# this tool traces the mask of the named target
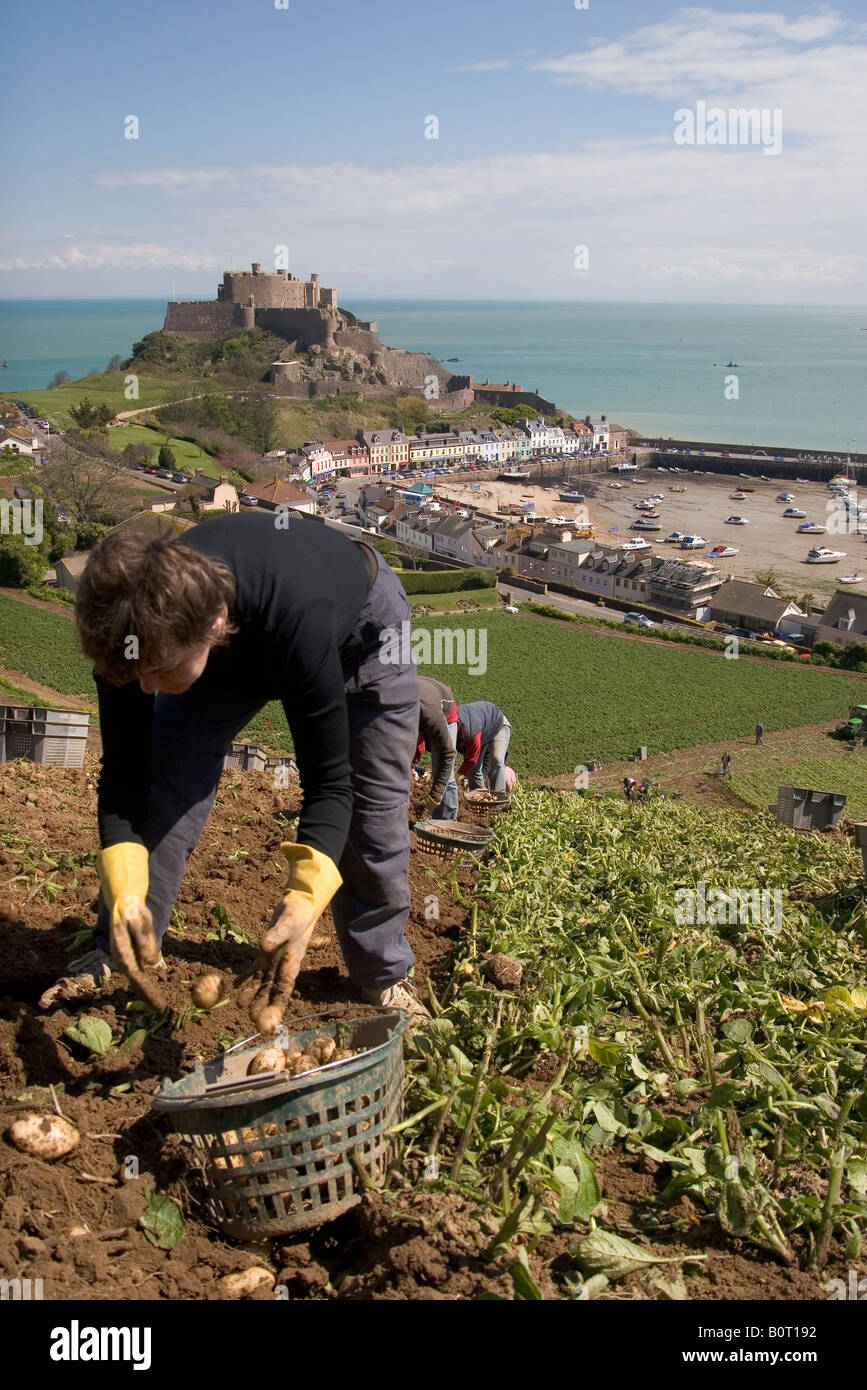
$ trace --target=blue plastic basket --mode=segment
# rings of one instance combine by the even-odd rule
[[[410,1016],[402,1010],[387,1010],[345,1023],[345,1046],[361,1054],[293,1078],[283,1072],[247,1077],[247,1066],[267,1040],[223,1054],[175,1083],[165,1079],[152,1107],[170,1116],[175,1129],[194,1145],[216,1224],[229,1237],[251,1240],[305,1230],[336,1217],[361,1201],[359,1169],[365,1181],[378,1186],[384,1179],[393,1148],[388,1132],[401,1118],[403,1099],[403,1034]],[[340,1020],[289,1035],[288,1047],[303,1049],[306,1042],[325,1033],[336,1034]]]

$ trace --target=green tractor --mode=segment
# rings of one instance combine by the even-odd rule
[[[851,707],[848,720],[838,726],[835,732],[835,737],[850,742],[867,737],[867,704],[858,704]]]

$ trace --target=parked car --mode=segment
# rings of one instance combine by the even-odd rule
[[[162,479],[167,480],[172,480],[172,474],[170,470],[165,468],[158,468],[156,471],[156,475]]]
[[[254,496],[243,491],[239,496],[239,500],[249,506],[258,506],[258,499]]]
[[[185,484],[190,482],[189,476],[183,473],[178,472],[171,475],[173,481],[180,484]]]
[[[637,612],[627,612],[623,618],[623,623],[631,623],[646,628],[652,628],[656,624],[645,615]]]

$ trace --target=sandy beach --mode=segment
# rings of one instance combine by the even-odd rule
[[[831,496],[825,483],[784,483],[717,475],[662,472],[650,467],[635,475],[600,474],[579,481],[587,499],[584,505],[559,502],[557,488],[483,481],[477,494],[465,486],[448,485],[442,493],[455,501],[495,512],[501,502],[533,499],[537,517],[566,517],[580,521],[585,506],[600,542],[611,543],[643,534],[658,554],[687,554],[663,543],[662,537],[673,531],[701,534],[712,545],[723,543],[738,548],[737,556],[718,561],[720,573],[750,580],[757,570],[772,568],[791,591],[831,594],[841,576],[857,572],[867,574],[867,545],[862,535],[799,535],[796,528],[806,520],[828,525],[827,505]],[[660,533],[630,530],[639,513],[633,505],[638,499],[660,493],[664,498],[657,508],[662,529]],[[814,544],[845,552],[845,558],[835,565],[808,565],[803,561]],[[782,518],[786,506],[797,506],[807,514],[805,518]],[[748,526],[726,525],[726,518],[732,514],[746,517]],[[741,500],[732,500],[730,495],[742,486],[756,489]],[[776,496],[785,489],[795,495],[792,503],[777,503]],[[867,584],[846,587],[867,593]],[[620,526],[619,537],[609,533],[614,526]],[[614,480],[623,482],[621,489],[610,486]],[[692,558],[704,558],[699,550]]]

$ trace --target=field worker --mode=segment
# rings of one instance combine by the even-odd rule
[[[511,732],[511,725],[501,710],[492,702],[478,701],[457,706],[458,723],[457,748],[463,755],[463,763],[457,775],[468,777],[469,790],[483,790],[487,778],[491,793],[504,797],[506,791],[505,768]]]
[[[755,728],[755,744],[758,745],[762,744],[763,740],[763,735],[765,731],[763,724],[758,723]]]
[[[420,712],[419,717],[419,736],[416,751],[416,763],[425,750],[431,753],[431,788],[425,803],[425,809],[434,819],[456,820],[458,812],[458,790],[454,772],[457,731],[457,708],[451,688],[445,684],[429,677],[419,677]]]
[[[161,964],[160,947],[191,854],[207,820],[231,743],[269,699],[281,700],[291,730],[303,795],[296,842],[281,846],[289,865],[285,891],[260,942],[259,954],[241,997],[262,1033],[272,1032],[283,1016],[316,921],[329,903],[347,970],[366,1002],[408,1009],[415,1018],[427,1015],[405,984],[415,958],[403,932],[410,908],[408,807],[412,759],[418,731],[417,667],[380,660],[382,629],[398,629],[411,613],[401,584],[377,551],[336,531],[286,513],[226,515],[174,535],[149,536],[130,527],[107,534],[91,554],[77,594],[76,614],[83,649],[94,664],[103,752],[98,798],[100,896],[94,951],[71,963],[62,991],[121,966],[139,992],[152,999],[160,992],[148,967]]]

